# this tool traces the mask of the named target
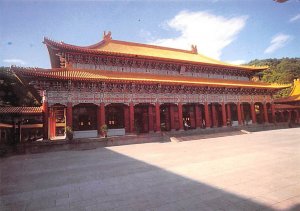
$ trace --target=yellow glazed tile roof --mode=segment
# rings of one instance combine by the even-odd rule
[[[103,52],[119,54],[130,55],[136,57],[148,57],[155,59],[159,59],[171,61],[175,61],[196,63],[200,63],[210,65],[216,65],[224,67],[228,67],[241,69],[253,71],[261,71],[268,68],[268,66],[248,66],[236,65],[223,62],[219,61],[197,53],[197,50],[184,50],[165,47],[137,43],[115,40],[108,38],[109,39],[104,39],[100,42],[90,46],[85,46],[85,47],[73,45],[62,42],[56,42],[49,39],[45,38],[44,43],[58,47],[63,47],[75,50],[87,51],[91,53],[99,53]]]
[[[300,95],[300,79],[296,79],[295,81],[294,79],[294,86],[291,92],[290,96],[296,96]]]
[[[106,71],[96,70],[74,69],[60,69],[62,68],[48,70],[44,69],[28,69],[16,68],[12,70],[18,75],[54,79],[63,80],[86,81],[105,81],[128,82],[144,83],[167,84],[185,85],[196,86],[228,87],[258,88],[280,89],[288,87],[286,85],[270,84],[266,83],[249,81],[231,80],[220,79],[206,78],[202,78],[183,76],[173,76],[157,75],[142,73],[132,73],[122,72]]]
[[[300,79],[295,79],[294,81],[294,85],[292,90],[289,96],[284,98],[277,99],[276,102],[280,103],[281,102],[293,102],[300,101]]]
[[[183,50],[175,49],[164,47],[151,45],[141,44],[129,42],[114,40],[110,40],[96,47],[97,50],[111,52],[128,54],[145,56],[156,57],[167,59],[171,59],[178,60],[193,62],[199,62],[207,64],[215,64],[224,66],[237,67],[243,67],[255,70],[256,69],[262,70],[268,68],[266,67],[243,66],[235,65],[219,61],[205,56],[192,51]]]

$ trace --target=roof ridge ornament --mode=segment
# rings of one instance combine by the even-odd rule
[[[191,52],[195,54],[198,54],[197,47],[197,45],[193,45],[192,43],[191,48]]]
[[[108,31],[106,34],[106,31],[104,31],[103,38],[106,42],[107,41],[112,40],[111,33],[111,31]]]

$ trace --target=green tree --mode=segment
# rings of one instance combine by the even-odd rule
[[[39,106],[41,101],[41,99],[37,94],[36,92],[33,96],[31,87],[26,84],[24,84],[16,77],[14,73],[10,71],[10,68],[6,67],[0,67],[0,106]]]
[[[261,75],[261,80],[265,82],[272,83],[277,83],[284,84],[293,83],[294,78],[295,79],[300,78],[300,58],[284,58],[280,59],[274,59],[254,60],[248,63],[248,65],[268,65],[269,67],[267,70],[263,71]],[[290,93],[291,89],[292,88],[290,88],[279,91],[278,94],[274,97],[282,97],[286,96]]]

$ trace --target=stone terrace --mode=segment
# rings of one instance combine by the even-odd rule
[[[300,128],[293,128],[260,132],[231,136],[179,142],[151,143],[101,148],[89,150],[51,152],[38,154],[29,154],[9,157],[0,159],[1,180],[0,185],[0,210],[231,210],[300,210]]]

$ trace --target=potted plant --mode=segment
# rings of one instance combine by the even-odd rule
[[[67,126],[66,129],[66,135],[67,139],[71,141],[72,139],[73,141],[73,131],[71,127]]]
[[[101,127],[101,131],[102,135],[106,138],[107,137],[108,127],[106,124],[103,124]]]

